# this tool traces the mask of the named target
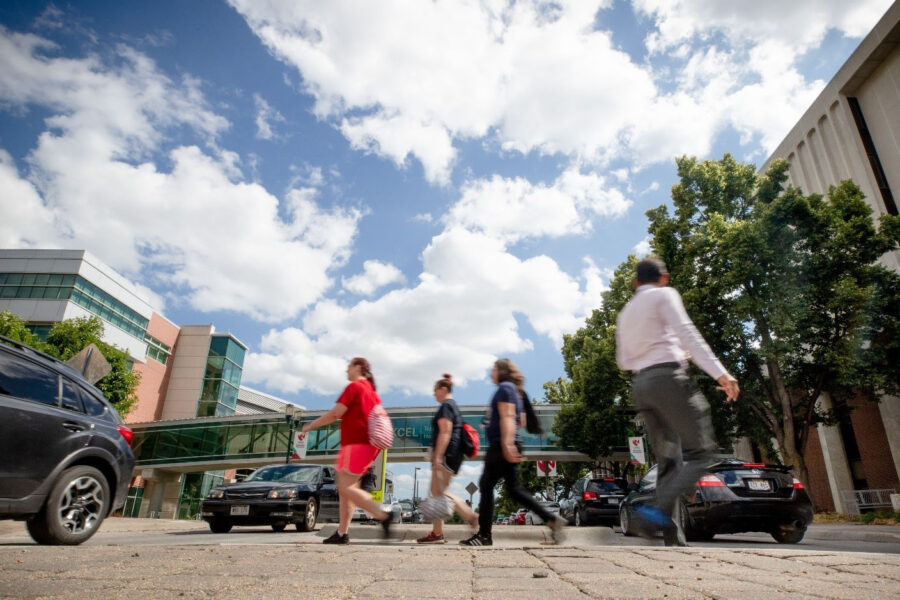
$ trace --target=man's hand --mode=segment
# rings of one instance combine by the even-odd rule
[[[517,448],[515,444],[504,444],[502,448],[504,458],[507,462],[512,463],[518,463],[522,461],[522,457]]]
[[[717,381],[720,385],[716,388],[726,393],[726,401],[732,403],[736,401],[740,392],[740,389],[737,380],[731,375],[726,373],[718,378]]]

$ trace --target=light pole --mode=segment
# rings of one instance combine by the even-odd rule
[[[289,464],[291,460],[293,452],[293,439],[296,421],[295,420],[295,416],[298,411],[298,406],[291,404],[284,405],[285,419],[289,426],[289,430],[287,442],[287,448],[285,460],[285,464]]]
[[[413,502],[413,508],[417,508],[418,504],[417,503],[417,475],[420,470],[423,470],[419,467],[414,467],[414,479]]]

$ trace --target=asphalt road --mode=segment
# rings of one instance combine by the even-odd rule
[[[226,534],[212,534],[204,522],[130,519],[107,519],[98,533],[84,545],[91,546],[105,545],[134,546],[317,544],[334,531],[335,525],[331,523],[319,524],[314,532],[297,533],[292,527],[279,534],[267,527],[236,527]],[[718,535],[710,542],[692,542],[691,547],[728,550],[753,549],[765,550],[793,548],[806,551],[874,552],[888,554],[900,554],[900,527],[883,527],[815,525],[809,529],[807,537],[797,545],[779,545],[768,534],[754,533],[731,535]],[[662,546],[662,541],[623,536],[617,529],[595,526],[579,528],[571,527],[565,529],[564,546],[595,547],[645,547]],[[350,531],[352,541],[367,545],[384,544],[410,545],[430,530],[429,526],[405,524],[396,526],[397,539],[385,542],[380,539],[380,527],[354,522]],[[495,545],[499,547],[522,547],[546,544],[549,540],[547,528],[542,526],[495,526],[494,531]],[[33,545],[22,522],[0,522],[0,546]],[[468,529],[463,526],[446,526],[447,547],[468,535]]]

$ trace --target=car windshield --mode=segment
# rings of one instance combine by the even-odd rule
[[[264,481],[273,482],[277,481],[299,483],[310,483],[316,480],[319,470],[316,466],[279,465],[261,468],[251,474],[245,481],[249,482],[254,481]]]

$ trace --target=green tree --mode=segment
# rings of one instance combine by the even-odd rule
[[[66,362],[90,343],[94,343],[99,349],[112,368],[111,372],[95,384],[121,415],[125,416],[137,400],[136,390],[140,380],[140,374],[133,371],[131,359],[127,352],[101,341],[104,330],[103,322],[96,316],[64,320],[55,324],[49,332],[46,343],[41,340],[26,328],[26,321],[8,311],[1,311],[0,316],[0,334],[24,343]]]
[[[618,448],[626,445],[629,431],[634,428],[625,409],[630,395],[630,377],[618,369],[615,358],[615,321],[618,313],[634,292],[629,283],[637,259],[630,258],[615,271],[609,290],[602,293],[602,306],[592,312],[585,325],[574,334],[564,336],[562,351],[564,366],[568,379],[545,383],[545,401],[564,404],[553,425],[553,431],[565,446],[589,456],[597,463],[601,458],[609,456]]]
[[[682,158],[677,161],[680,182],[672,188],[674,215],[664,206],[648,211],[652,248],[669,266],[672,284],[681,292],[688,312],[713,349],[741,383],[742,393],[733,413],[715,405],[721,442],[729,431],[748,434],[763,444],[773,436],[778,450],[804,483],[808,482],[805,454],[813,423],[844,418],[848,399],[861,392],[872,398],[897,391],[900,377],[898,360],[898,275],[877,263],[882,254],[898,248],[900,225],[897,217],[884,217],[876,224],[859,188],[849,181],[830,188],[827,198],[785,186],[788,163],[779,160],[761,177],[753,165],[740,164],[727,154],[720,162]],[[823,394],[830,398],[833,408],[827,412],[816,408]],[[713,382],[704,377],[703,384],[709,392]],[[720,400],[714,391],[706,396]]]
[[[0,335],[25,344],[40,350],[44,350],[44,344],[38,337],[27,328],[27,322],[15,314],[7,310],[4,310],[0,312]]]

